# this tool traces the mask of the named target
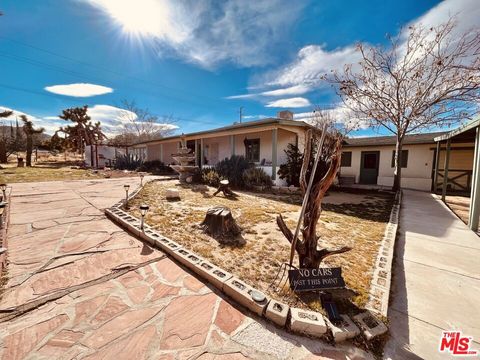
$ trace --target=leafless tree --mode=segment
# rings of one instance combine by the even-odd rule
[[[141,108],[133,101],[123,100],[120,105],[124,109],[119,116],[125,121],[123,133],[120,136],[123,142],[132,143],[161,138],[170,135],[175,127],[171,127],[174,122],[173,116],[164,116],[160,117],[151,113],[149,109],[145,108]]]
[[[301,213],[298,231],[292,232],[287,226],[281,214],[277,218],[277,224],[284,235],[291,244],[292,249],[290,261],[291,265],[296,251],[298,255],[300,268],[318,268],[323,259],[331,255],[343,253],[352,249],[346,246],[336,249],[317,248],[320,238],[317,234],[316,228],[322,211],[321,203],[327,191],[334,181],[340,166],[342,142],[344,135],[328,111],[316,109],[310,122],[319,128],[317,130],[313,129],[308,130],[306,134],[303,161],[300,177],[300,185],[304,198],[304,214]],[[308,185],[316,164],[316,169],[310,190]],[[312,159],[317,153],[320,157],[317,163]],[[322,132],[324,133],[322,142]],[[299,236],[301,231],[301,239]]]
[[[480,30],[476,28],[466,33],[457,35],[455,18],[451,17],[446,23],[428,29],[421,25],[411,26],[396,37],[389,37],[390,43],[387,48],[359,44],[358,49],[362,60],[357,64],[344,66],[343,71],[334,71],[325,78],[334,84],[346,107],[351,110],[356,118],[367,122],[372,126],[385,128],[396,136],[395,166],[393,190],[398,190],[401,185],[401,152],[405,135],[427,129],[448,126],[469,118],[478,111],[476,104],[479,98],[480,80]]]

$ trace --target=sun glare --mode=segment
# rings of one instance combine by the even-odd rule
[[[165,19],[167,9],[162,1],[154,0],[108,0],[104,2],[104,6],[109,14],[122,28],[123,32],[128,34],[141,35],[161,36],[164,32],[162,28],[162,20]]]

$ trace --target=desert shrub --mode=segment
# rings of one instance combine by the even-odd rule
[[[147,172],[149,172],[155,174],[170,174],[174,172],[172,168],[166,165],[162,162],[159,160],[150,160],[152,161],[147,161],[143,163],[139,166],[138,171]]]
[[[143,162],[141,159],[137,158],[132,154],[125,154],[116,157],[115,162],[114,168],[120,170],[129,170],[133,171],[138,169],[142,164]]]
[[[242,176],[244,183],[246,187],[251,188],[254,186],[261,186],[269,188],[272,186],[272,181],[270,176],[261,168],[256,167],[252,167],[244,171]]]
[[[287,163],[281,164],[278,173],[280,178],[285,180],[289,186],[293,185],[298,187],[299,185],[300,174],[302,166],[303,160],[303,154],[299,150],[297,146],[293,144],[288,144],[287,149],[283,151],[287,154]]]
[[[235,187],[240,188],[244,187],[243,177],[242,176],[245,170],[251,167],[250,163],[246,160],[245,156],[233,155],[229,158],[226,158],[215,165],[215,169],[221,177],[229,180],[231,186]]]
[[[214,187],[218,187],[220,183],[221,178],[217,171],[213,168],[203,168],[201,172],[202,183]]]

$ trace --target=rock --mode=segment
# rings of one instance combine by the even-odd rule
[[[165,196],[167,200],[180,200],[180,194],[179,190],[172,188],[170,188],[166,190]]]

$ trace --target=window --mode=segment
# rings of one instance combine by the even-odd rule
[[[407,168],[408,160],[408,150],[402,150],[401,159],[401,167],[403,168]],[[392,153],[391,167],[393,168],[395,165],[395,150],[393,150]]]
[[[352,152],[350,151],[346,151],[348,152],[342,152],[341,157],[341,167],[351,167]]]
[[[260,160],[260,139],[244,139],[246,159],[250,162],[259,162]]]

